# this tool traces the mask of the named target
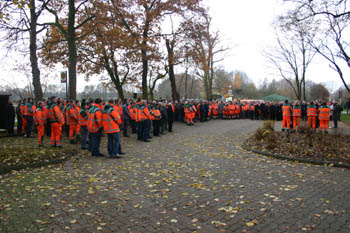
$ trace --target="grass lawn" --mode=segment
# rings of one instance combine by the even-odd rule
[[[350,114],[346,114],[342,113],[341,116],[341,121],[345,122],[350,123]]]

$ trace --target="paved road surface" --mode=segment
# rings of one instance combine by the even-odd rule
[[[350,232],[350,170],[280,161],[244,151],[240,146],[248,134],[260,126],[261,122],[245,120],[216,120],[189,127],[181,123],[174,124],[175,131],[159,138],[153,138],[152,143],[143,143],[135,140],[135,136],[122,141],[126,156],[120,160],[90,157],[85,151],[64,164],[47,168],[17,172],[0,177],[0,232],[148,232],[323,232]]]

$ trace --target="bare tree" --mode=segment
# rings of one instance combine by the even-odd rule
[[[278,71],[282,78],[287,81],[292,88],[298,100],[306,99],[305,87],[306,71],[315,55],[315,52],[313,51],[311,46],[308,42],[308,38],[313,38],[308,26],[304,24],[286,21],[281,18],[277,23],[276,35],[277,37],[277,45],[275,50],[265,52],[268,59]]]
[[[0,29],[7,32],[5,39],[9,44],[9,49],[13,48],[15,44],[22,41],[25,45],[28,39],[27,34],[29,35],[29,50],[31,67],[32,79],[34,90],[35,99],[40,101],[43,97],[43,93],[40,78],[40,71],[38,63],[37,50],[38,50],[37,46],[38,36],[40,32],[44,31],[46,27],[42,25],[40,26],[38,22],[41,15],[45,7],[50,0],[36,1],[38,0],[29,0],[28,4],[22,4],[16,1],[7,1],[7,5],[4,4],[1,10],[1,14],[8,14],[7,18],[2,16],[0,19]]]
[[[329,62],[330,66],[338,75],[347,91],[350,92],[350,87],[347,83],[344,76],[344,72],[350,70],[350,55],[349,44],[347,36],[349,33],[350,27],[350,2],[346,0],[316,0],[312,1],[306,0],[287,0],[287,2],[294,3],[294,8],[287,13],[284,17],[294,22],[310,22],[310,21],[322,24],[322,27],[318,28],[318,32],[316,36],[317,37],[309,38],[309,42],[316,52]]]
[[[222,58],[217,58],[218,55],[228,50],[228,48],[222,46],[220,40],[220,35],[219,31],[212,32],[212,21],[211,17],[205,13],[201,13],[199,18],[193,18],[184,22],[183,27],[186,33],[187,39],[188,37],[187,43],[189,46],[189,53],[194,62],[199,69],[199,72],[196,73],[203,81],[206,97],[210,101],[212,98],[213,83],[215,75],[214,68],[214,64],[224,59]]]

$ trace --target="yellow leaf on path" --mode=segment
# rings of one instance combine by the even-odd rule
[[[255,225],[254,222],[248,222],[245,224],[249,227],[251,227]]]

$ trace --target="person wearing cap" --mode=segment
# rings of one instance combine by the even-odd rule
[[[61,139],[62,130],[62,126],[65,122],[64,117],[57,104],[56,97],[52,96],[51,98],[50,96],[50,101],[48,103],[48,115],[47,117],[50,124],[51,130],[51,136],[50,141],[51,147],[55,147],[62,148]]]
[[[327,134],[328,132],[328,127],[330,116],[331,109],[328,107],[326,102],[325,102],[320,106],[319,111],[319,116],[320,126],[320,130]]]
[[[47,116],[44,114],[43,107],[43,103],[41,100],[39,103],[38,101],[37,107],[35,111],[34,117],[34,122],[37,128],[38,134],[38,145],[39,147],[43,147],[43,142],[45,131],[45,125]]]
[[[91,150],[92,156],[101,157],[105,156],[100,152],[100,145],[102,134],[103,128],[102,107],[101,105],[102,101],[100,98],[97,98],[94,103],[89,110],[88,130],[90,135],[91,135],[91,141],[89,141],[89,147],[91,142]]]
[[[283,120],[282,127],[282,131],[286,131],[285,130],[289,131],[290,127],[291,114],[292,110],[291,106],[288,104],[288,100],[285,100],[285,102],[282,108]]]

